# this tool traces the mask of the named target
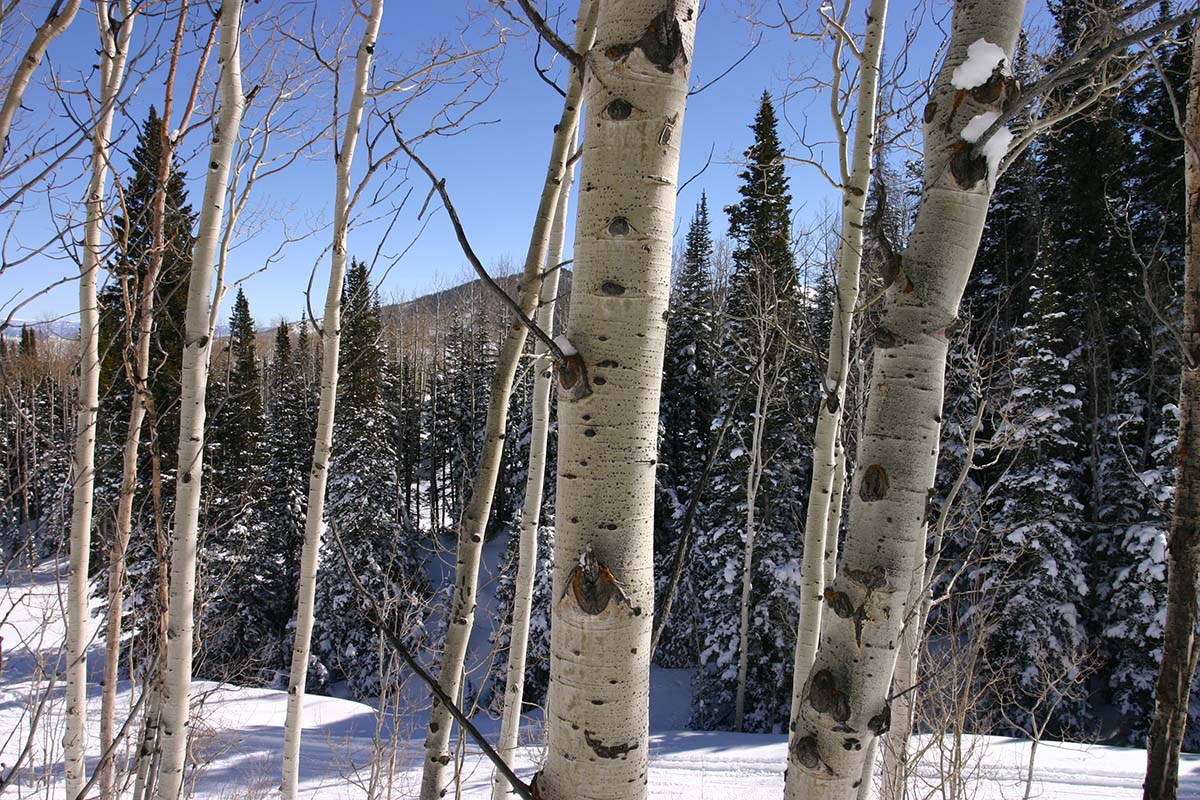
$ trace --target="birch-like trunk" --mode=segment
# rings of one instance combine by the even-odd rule
[[[859,290],[865,208],[872,166],[879,73],[887,11],[887,0],[872,0],[867,15],[867,24],[862,45],[853,144],[848,156],[843,151],[840,161],[851,166],[843,177],[841,230],[836,281],[836,304],[832,316],[826,372],[824,378],[825,399],[820,406],[814,439],[810,487],[805,525],[800,585],[800,607],[795,655],[791,713],[793,723],[800,709],[802,692],[816,653],[821,628],[827,557],[826,543],[834,493],[841,497],[841,487],[833,484],[839,469],[840,450],[838,443],[845,399],[853,321]],[[843,124],[838,109],[841,72],[835,55],[834,68],[839,71],[831,94],[837,125]]]
[[[528,334],[524,325],[515,321],[504,338],[491,382],[480,461],[472,483],[471,494],[458,526],[454,593],[445,644],[439,669],[439,684],[448,697],[459,696],[467,651],[475,614],[479,571],[484,535],[488,523],[506,435],[507,415],[512,386]],[[563,189],[566,164],[578,124],[582,85],[577,75],[572,75],[560,119],[555,129],[551,153],[524,265],[517,300],[526,319],[535,315],[541,286],[540,271],[545,263],[556,209]],[[453,721],[447,708],[435,700],[430,712],[420,799],[436,800],[444,795],[447,784],[447,767],[452,758],[448,748]],[[595,36],[595,8],[598,3],[586,3],[577,35],[576,52],[589,53]]]
[[[341,298],[348,257],[347,243],[349,223],[352,166],[363,117],[372,61],[384,10],[384,0],[372,0],[356,55],[354,82],[340,151],[336,155],[335,199],[331,267],[324,311],[322,337],[321,387],[312,465],[310,473],[304,537],[302,548],[297,598],[296,627],[290,671],[282,766],[281,797],[285,800],[295,800],[298,788],[300,747],[303,721],[303,708],[314,618],[315,594],[337,394],[341,325]]]
[[[241,0],[225,0],[220,10],[219,83],[221,106],[213,128],[206,180],[189,276],[182,367],[178,466],[168,605],[166,647],[167,657],[162,689],[161,754],[155,797],[159,800],[177,800],[181,793],[189,735],[189,702],[193,649],[193,621],[200,491],[202,482],[205,403],[211,342],[209,321],[216,250],[219,240],[232,157],[244,106],[241,75],[240,46]]]
[[[824,549],[824,571],[823,587],[832,584],[836,573],[840,526],[846,475],[846,463],[844,450],[840,435],[835,438],[834,470],[826,526]]]
[[[9,82],[9,87],[0,108],[0,164],[8,152],[11,126],[26,90],[51,43],[68,28],[80,8],[82,0],[67,0],[64,8],[62,0],[57,0],[50,10],[46,19],[36,31],[32,41],[19,62]],[[107,11],[98,8],[98,16],[107,19]]]
[[[744,731],[745,709],[745,698],[747,686],[750,622],[752,607],[753,570],[756,530],[756,503],[764,469],[764,432],[773,387],[767,378],[768,367],[764,353],[770,345],[765,335],[760,341],[760,355],[753,380],[756,390],[745,492],[746,508],[741,590],[739,608],[738,664],[735,688],[735,697],[733,726],[735,731]],[[763,326],[770,324],[768,318],[764,317],[758,321]]]
[[[101,43],[99,72],[101,85],[92,139],[91,172],[85,203],[86,212],[79,292],[80,326],[79,390],[73,472],[74,479],[69,553],[67,649],[66,727],[64,739],[64,760],[68,797],[79,797],[86,782],[86,745],[88,582],[91,526],[93,513],[96,423],[99,403],[100,362],[98,349],[99,327],[97,287],[103,254],[104,201],[109,171],[109,147],[117,97],[122,85],[133,21],[130,1],[121,6],[123,20],[119,32],[110,25],[107,12],[96,14]]]
[[[658,416],[669,289],[680,141],[699,4],[693,0],[609,0],[600,6],[595,47],[584,78],[586,121],[568,337],[590,374],[593,392],[584,397],[560,392],[558,477],[546,763],[536,782],[543,800],[640,800],[646,796],[650,648],[653,614],[653,515]]]
[[[1180,396],[1180,424],[1174,509],[1168,543],[1168,583],[1162,662],[1156,688],[1156,712],[1149,734],[1147,775],[1144,785],[1144,800],[1174,800],[1178,793],[1179,754],[1187,722],[1190,691],[1195,668],[1195,631],[1198,618],[1197,591],[1200,574],[1200,150],[1200,46],[1200,34],[1193,32],[1192,59],[1184,136],[1187,227],[1182,344],[1189,351],[1183,354]]]
[[[961,0],[955,6],[948,52],[925,110],[924,189],[915,228],[900,263],[891,270],[874,349],[870,390],[841,566],[826,596],[833,614],[824,615],[819,651],[802,695],[790,740],[785,794],[791,800],[849,800],[855,796],[870,743],[890,726],[889,691],[913,573],[921,569],[927,497],[935,478],[948,339],[945,330],[954,323],[979,242],[990,196],[988,164],[959,133],[976,114],[998,110],[1010,91],[1000,76],[974,91],[954,88],[952,70],[966,60],[968,47],[981,38],[1000,47],[1011,59],[1024,7],[1023,0],[977,3]]]
[[[537,562],[538,541],[543,493],[550,412],[550,392],[553,372],[546,345],[540,339],[535,343],[534,355],[537,366],[531,404],[531,428],[527,477],[519,528],[518,566],[515,584],[501,730],[496,751],[510,766],[518,744],[525,676],[530,621]],[[553,335],[554,314],[561,270],[558,266],[562,257],[573,170],[567,168],[555,213],[546,263],[547,272],[542,282],[536,321],[539,327],[549,335]],[[492,799],[503,800],[513,794],[509,782],[497,769],[493,776]]]

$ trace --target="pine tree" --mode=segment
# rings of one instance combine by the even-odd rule
[[[664,362],[662,399],[660,406],[660,452],[657,479],[655,562],[657,602],[661,605],[675,556],[682,519],[698,488],[710,445],[712,422],[716,409],[714,373],[716,350],[711,269],[712,243],[706,195],[702,194],[687,235],[685,249],[674,280]],[[695,606],[695,590],[689,571],[685,568],[656,657],[664,667],[693,667],[698,661],[702,624]],[[693,523],[692,544],[699,526]],[[703,520],[705,515],[697,510],[696,519]]]
[[[400,497],[395,478],[396,455],[382,392],[385,362],[379,306],[365,265],[354,260],[348,269],[342,298],[343,318],[340,379],[328,497],[327,522],[329,528],[323,546],[316,598],[315,656],[334,677],[345,679],[358,695],[378,695],[381,678],[379,652],[387,646],[363,610],[363,604],[346,572],[350,568],[388,615],[387,623],[398,627],[407,635],[416,635],[420,611],[427,594],[417,530],[400,524]]]
[[[797,349],[782,333],[796,328],[803,315],[790,236],[790,196],[773,104],[764,92],[752,127],[754,142],[746,152],[739,203],[726,209],[735,246],[727,305],[726,331],[718,364],[725,382],[721,395],[722,406],[728,408],[744,382],[755,384],[740,405],[725,412],[734,416],[712,484],[714,501],[711,521],[696,544],[707,560],[697,577],[704,588],[700,602],[707,625],[702,646],[693,719],[698,726],[708,728],[734,726],[738,665],[742,586],[748,530],[747,479],[760,483],[754,502],[754,542],[751,566],[752,582],[744,725],[749,730],[780,729],[788,720],[788,708],[778,700],[778,686],[790,685],[793,664],[799,555],[793,533],[796,519],[803,519],[802,488],[808,484],[808,465],[803,456],[802,440],[812,428],[811,412],[816,396],[800,380],[805,366]],[[759,447],[755,450],[755,419],[761,420]]]

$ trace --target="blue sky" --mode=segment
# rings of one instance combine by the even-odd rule
[[[533,71],[533,40],[527,36],[509,38],[499,69],[500,82],[491,98],[471,118],[482,124],[458,136],[425,143],[420,150],[433,168],[443,175],[476,250],[490,267],[506,259],[516,267],[523,258],[561,100]],[[745,53],[759,36],[763,42],[733,72],[689,99],[682,142],[681,182],[702,168],[711,151],[712,163],[679,196],[678,216],[685,224],[702,190],[708,193],[716,234],[723,234],[726,223],[721,208],[736,199],[738,160],[750,141],[749,126],[764,88],[778,99],[795,87],[794,76],[826,73],[828,62],[815,42],[793,42],[784,30],[754,27],[744,19],[752,10],[742,0],[709,0],[699,23],[691,80],[694,87],[710,82]],[[408,248],[423,223],[415,218],[429,185],[415,170],[396,190],[395,199],[414,189],[383,248],[375,272],[384,298],[418,295],[468,278],[468,269],[444,212],[437,206],[422,235]],[[282,221],[327,220],[333,188],[333,165],[327,148],[313,160],[299,163],[260,186],[258,234],[235,250],[228,277],[235,281],[258,269],[280,242]],[[314,262],[314,309],[322,303],[328,257],[320,257],[329,237],[327,230],[287,247],[275,263],[243,284],[260,327],[283,318],[297,319]],[[375,54],[382,65],[403,59],[433,37],[458,35],[467,16],[462,3],[392,3],[385,11],[381,45]],[[944,18],[949,6],[917,7],[912,0],[897,0],[890,9],[889,36],[898,48],[905,25],[915,16],[926,16],[925,30],[910,56],[916,75],[929,71],[941,33],[927,18]],[[811,139],[828,139],[827,97],[812,90],[790,97],[781,113],[787,121],[780,135],[794,147],[802,128]],[[0,303],[25,295],[74,270],[72,263],[40,256],[0,277]],[[52,65],[62,75],[77,75],[92,59],[94,24],[87,4],[69,33],[51,47]],[[796,164],[790,168],[794,204],[799,218],[812,218],[829,206],[833,191],[813,167]],[[76,302],[74,287],[69,284],[31,303],[19,316],[33,321],[70,314]],[[118,124],[127,129],[141,121],[151,103],[161,104],[162,80],[147,80],[128,104]],[[376,222],[350,231],[350,252],[366,260],[374,257],[385,225]],[[19,219],[18,230],[31,240],[46,228],[46,212],[33,204]],[[247,4],[247,25],[258,15],[284,12],[282,0]],[[33,115],[52,101],[48,89],[34,86],[25,100]],[[192,204],[199,202],[201,169],[192,163],[187,167]],[[780,21],[774,3],[763,5],[761,19]],[[476,18],[472,26],[475,43],[487,22]],[[189,144],[202,151],[203,131],[192,134]],[[862,8],[851,13],[853,27],[862,26]],[[315,104],[306,113],[329,116],[327,108]],[[475,10],[505,20],[485,4]],[[572,31],[569,14],[559,29]],[[400,126],[421,124],[401,118]],[[831,153],[817,151],[828,164]],[[390,216],[386,202],[378,211]]]

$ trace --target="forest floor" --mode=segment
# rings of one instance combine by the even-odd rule
[[[29,575],[8,575],[0,580],[0,780],[18,764],[16,778],[3,795],[16,798],[63,798],[61,747],[63,716],[61,666],[64,598],[55,564]],[[686,731],[690,679],[685,671],[655,670],[652,681],[650,794],[654,798],[777,800],[782,794],[787,739],[781,735]],[[301,767],[303,797],[325,800],[416,796],[424,721],[421,712],[382,717],[370,706],[344,699],[313,696],[306,701]],[[287,695],[282,691],[197,682],[194,687],[193,766],[190,775],[195,796],[207,800],[254,800],[276,796]],[[1031,798],[1139,798],[1145,759],[1144,750],[1071,743],[1044,742],[1037,748]],[[957,796],[979,800],[1009,800],[1024,797],[1029,741],[969,735],[960,742],[965,786]],[[913,744],[925,749],[914,780],[915,798],[943,797],[940,764],[952,755],[955,742],[916,737]],[[472,799],[488,797],[491,770],[478,748],[469,742],[462,747],[461,794]],[[540,720],[536,714],[527,717],[517,772],[531,776],[540,758]],[[1200,755],[1183,758],[1181,798],[1200,800]],[[92,725],[89,771],[99,757],[94,728],[99,716],[99,685],[90,690],[89,721]],[[32,737],[29,723],[40,697],[49,696]],[[100,644],[95,644],[88,664],[92,675],[99,676]],[[500,724],[482,715],[481,728],[493,740]],[[127,682],[120,685],[120,703],[126,709],[131,695]]]

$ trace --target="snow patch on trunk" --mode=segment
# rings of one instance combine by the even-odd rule
[[[578,351],[565,335],[560,334],[554,338],[554,342],[562,352],[564,356],[571,356],[576,355]]]
[[[968,46],[967,60],[954,69],[951,79],[953,86],[960,90],[969,90],[981,86],[987,82],[996,67],[1007,61],[1007,55],[1000,46],[980,38]]]
[[[979,146],[979,152],[986,160],[989,185],[989,190],[994,190],[1000,164],[1013,141],[1014,135],[1008,127],[1002,125],[990,137]],[[966,142],[975,144],[1000,116],[999,112],[988,111],[974,116],[963,129],[960,135]]]

